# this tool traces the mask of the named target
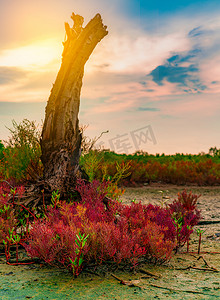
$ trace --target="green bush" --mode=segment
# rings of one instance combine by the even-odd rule
[[[21,123],[17,124],[14,120],[12,122],[13,128],[9,129],[11,135],[8,141],[5,141],[5,148],[3,144],[0,144],[0,168],[1,176],[5,179],[13,179],[18,182],[19,181],[29,179],[34,179],[41,174],[42,170],[42,165],[40,159],[41,154],[40,141],[40,133],[34,121],[30,121],[25,118]]]

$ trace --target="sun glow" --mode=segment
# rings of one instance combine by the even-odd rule
[[[61,59],[62,49],[62,43],[55,39],[50,39],[43,41],[39,41],[26,46],[12,49],[3,51],[0,56],[0,65],[8,67],[18,67],[28,69],[33,69],[45,66],[54,62],[58,63],[58,59]]]

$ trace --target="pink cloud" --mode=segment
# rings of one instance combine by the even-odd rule
[[[197,118],[203,118],[209,116],[214,116],[219,114],[220,110],[220,104],[219,97],[213,94],[192,94],[187,96],[187,98],[183,96],[177,97],[176,102],[174,97],[172,101],[166,101],[160,103],[161,113],[166,114],[178,117]],[[205,118],[204,121],[205,123]]]
[[[201,62],[200,71],[200,77],[203,82],[207,85],[208,89],[207,93],[220,93],[220,55],[219,53],[215,53],[210,59],[210,57]]]
[[[172,52],[181,51],[186,51],[190,49],[190,42],[185,35],[177,32],[171,34],[156,36],[152,36],[146,33],[138,32],[136,36],[129,35],[129,31],[121,36],[115,34],[115,35],[108,37],[103,41],[102,46],[96,49],[86,67],[87,72],[93,72],[97,70],[97,62],[99,62],[99,66],[106,65],[105,71],[123,74],[147,74],[159,64],[163,63]]]

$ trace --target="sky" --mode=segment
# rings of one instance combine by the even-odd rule
[[[209,148],[220,146],[220,0],[153,0],[46,0],[0,0],[0,140],[6,140],[9,134],[7,127],[11,128],[13,119],[18,123],[24,119],[35,120],[37,124],[42,124],[47,100],[61,63],[62,45],[65,35],[64,22],[69,22],[72,27],[70,16],[74,12],[85,17],[85,26],[96,13],[100,13],[109,33],[97,46],[86,64],[81,97],[79,120],[81,125],[89,125],[84,134],[91,138],[98,137],[101,133],[106,131],[98,141],[97,146],[110,149],[119,153],[132,153],[141,150],[151,153],[163,153],[167,154],[208,152]]]

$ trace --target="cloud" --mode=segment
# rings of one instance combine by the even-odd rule
[[[193,65],[188,66],[190,67],[185,67],[173,66],[168,63],[167,64],[159,66],[152,71],[149,75],[153,76],[153,81],[157,83],[159,85],[163,85],[163,81],[165,78],[168,82],[175,83],[179,83],[180,86],[187,86],[187,80],[190,80],[192,76],[188,73],[193,73],[198,72],[198,68]]]
[[[109,30],[109,34],[95,49],[85,67],[84,83],[82,93],[82,97],[93,99],[108,96],[114,99],[120,98],[123,100],[133,97],[137,99],[145,96],[156,97],[169,94],[204,91],[205,85],[201,81],[199,64],[195,57],[199,55],[199,47],[195,48],[199,38],[211,33],[215,32],[214,27],[215,23],[210,24],[204,23],[203,26],[196,24],[196,19],[191,23],[186,21],[181,30],[176,24],[176,19],[171,19],[166,23],[164,27],[160,27],[160,32],[156,34],[152,32],[150,27],[143,30],[138,24],[136,19],[130,18],[118,10],[114,19],[106,11],[107,6],[113,12],[119,3],[115,0],[111,5],[106,2],[101,5],[101,11],[104,21],[108,26]],[[34,99],[36,100],[41,97],[46,98],[59,66],[59,61],[55,62],[53,66],[49,64],[51,59],[61,56],[60,48],[63,35],[59,41],[58,35],[55,39],[52,34],[51,41],[45,39],[43,43],[32,43],[28,46],[19,47],[16,51],[6,51],[5,49],[0,58],[0,62],[15,64],[25,64],[26,68],[33,71],[26,81],[18,87],[21,91],[22,88],[30,90],[32,86],[38,93],[41,85],[42,91],[39,98],[36,93]],[[85,13],[87,19],[93,16],[93,11],[89,14],[83,7],[82,16]],[[145,75],[152,73],[153,80],[146,79]],[[16,58],[13,62],[11,58],[12,53]],[[100,4],[100,0],[95,0],[95,4]],[[70,1],[66,1],[69,10]],[[63,21],[61,25],[64,35],[63,25]],[[182,22],[184,21],[185,16],[182,16]],[[21,56],[20,53],[28,53]],[[63,17],[64,21],[69,19]],[[23,98],[27,99],[26,94]],[[32,6],[28,4],[29,9]]]
[[[178,118],[193,118],[193,117],[202,119],[207,126],[206,119],[208,117],[213,117],[213,120],[219,118],[220,108],[220,102],[218,98],[215,94],[201,94],[190,94],[185,97],[185,95],[173,96],[165,97],[158,105],[163,113],[163,114],[168,115],[174,116]],[[197,126],[196,124],[195,122],[195,126]]]
[[[220,60],[220,44],[219,40],[220,28],[220,23],[218,19],[214,18],[214,20],[206,20],[203,25],[195,26],[191,29],[190,29],[186,35],[190,46],[188,50],[184,51],[176,51],[164,61],[163,64],[159,64],[148,73],[148,79],[142,82],[149,88],[152,83],[153,82],[157,84],[159,89],[164,88],[169,83],[176,84],[176,92],[183,93],[205,93],[210,92],[215,93],[219,92],[220,86],[218,83],[220,78],[220,70],[219,66]],[[213,81],[217,81],[214,86],[212,83]],[[202,21],[198,18],[197,22]]]
[[[13,117],[11,118],[16,117],[16,118],[24,115],[24,118],[30,118],[30,121],[33,117],[39,119],[43,117],[45,105],[45,103],[39,102],[30,103],[30,102],[19,103],[11,102],[0,102],[0,114],[1,118],[7,115]]]
[[[206,89],[206,87],[201,81],[199,75],[199,66],[197,54],[201,51],[198,49],[193,50],[185,54],[180,53],[173,55],[166,60],[165,64],[158,66],[147,75],[152,76],[152,80],[160,86],[164,85],[166,81],[172,83],[176,83],[178,87],[183,87],[183,92],[191,92],[193,91],[200,92]]]
[[[24,102],[28,101],[33,102],[37,101],[41,102],[46,100],[48,97],[53,83],[55,79],[55,74],[52,72],[43,71],[39,70],[39,72],[27,71],[27,70],[15,67],[0,67],[0,101],[19,102]]]
[[[138,111],[150,111],[155,112],[156,111],[160,111],[160,109],[158,108],[142,107],[138,107],[137,110]]]
[[[122,74],[122,75],[140,73],[145,74],[157,66],[158,64],[163,62],[172,52],[185,51],[190,50],[190,47],[188,39],[180,33],[176,32],[162,36],[153,36],[146,32],[142,32],[141,30],[131,31],[131,33],[128,28],[127,32],[122,35],[115,33],[106,37],[102,42],[102,47],[97,46],[90,60],[87,64],[87,72],[92,72],[97,71],[97,69],[107,72]]]
[[[190,31],[188,34],[188,35],[191,39],[192,36],[193,38],[203,35],[205,31],[203,29],[202,31],[202,26],[197,26],[199,27],[194,28],[191,30]]]
[[[201,32],[193,39],[195,47],[200,47],[201,51],[198,57],[199,68],[199,72],[200,80],[208,87],[204,92],[214,93],[218,94],[220,91],[220,43],[219,39],[220,33],[220,24],[219,20],[213,20],[208,23],[205,30],[204,27]],[[200,29],[196,29],[195,32],[196,34],[197,30],[201,31]],[[215,82],[215,84],[212,83]]]
[[[0,66],[0,85],[4,85],[13,83],[19,80],[20,77],[26,77],[27,74],[28,73],[21,69],[22,68],[12,67]]]
[[[220,23],[215,15],[213,20],[210,15],[197,14],[196,19],[185,15],[179,15],[179,19],[172,18],[166,23],[164,27],[160,27],[160,32],[156,34],[148,30],[143,31],[136,28],[132,32],[128,29],[119,35],[115,32],[106,37],[102,42],[102,46],[96,48],[86,67],[85,77],[85,86],[90,88],[84,90],[86,97],[94,99],[106,95],[116,98],[120,96],[125,99],[133,96],[136,100],[140,97],[153,97],[157,102],[157,97],[191,93],[207,93],[211,90],[217,92],[220,87],[217,83],[215,85],[210,82],[215,81],[220,81],[219,75],[220,71],[219,64],[219,45]],[[209,62],[212,66],[212,70],[208,70]]]

